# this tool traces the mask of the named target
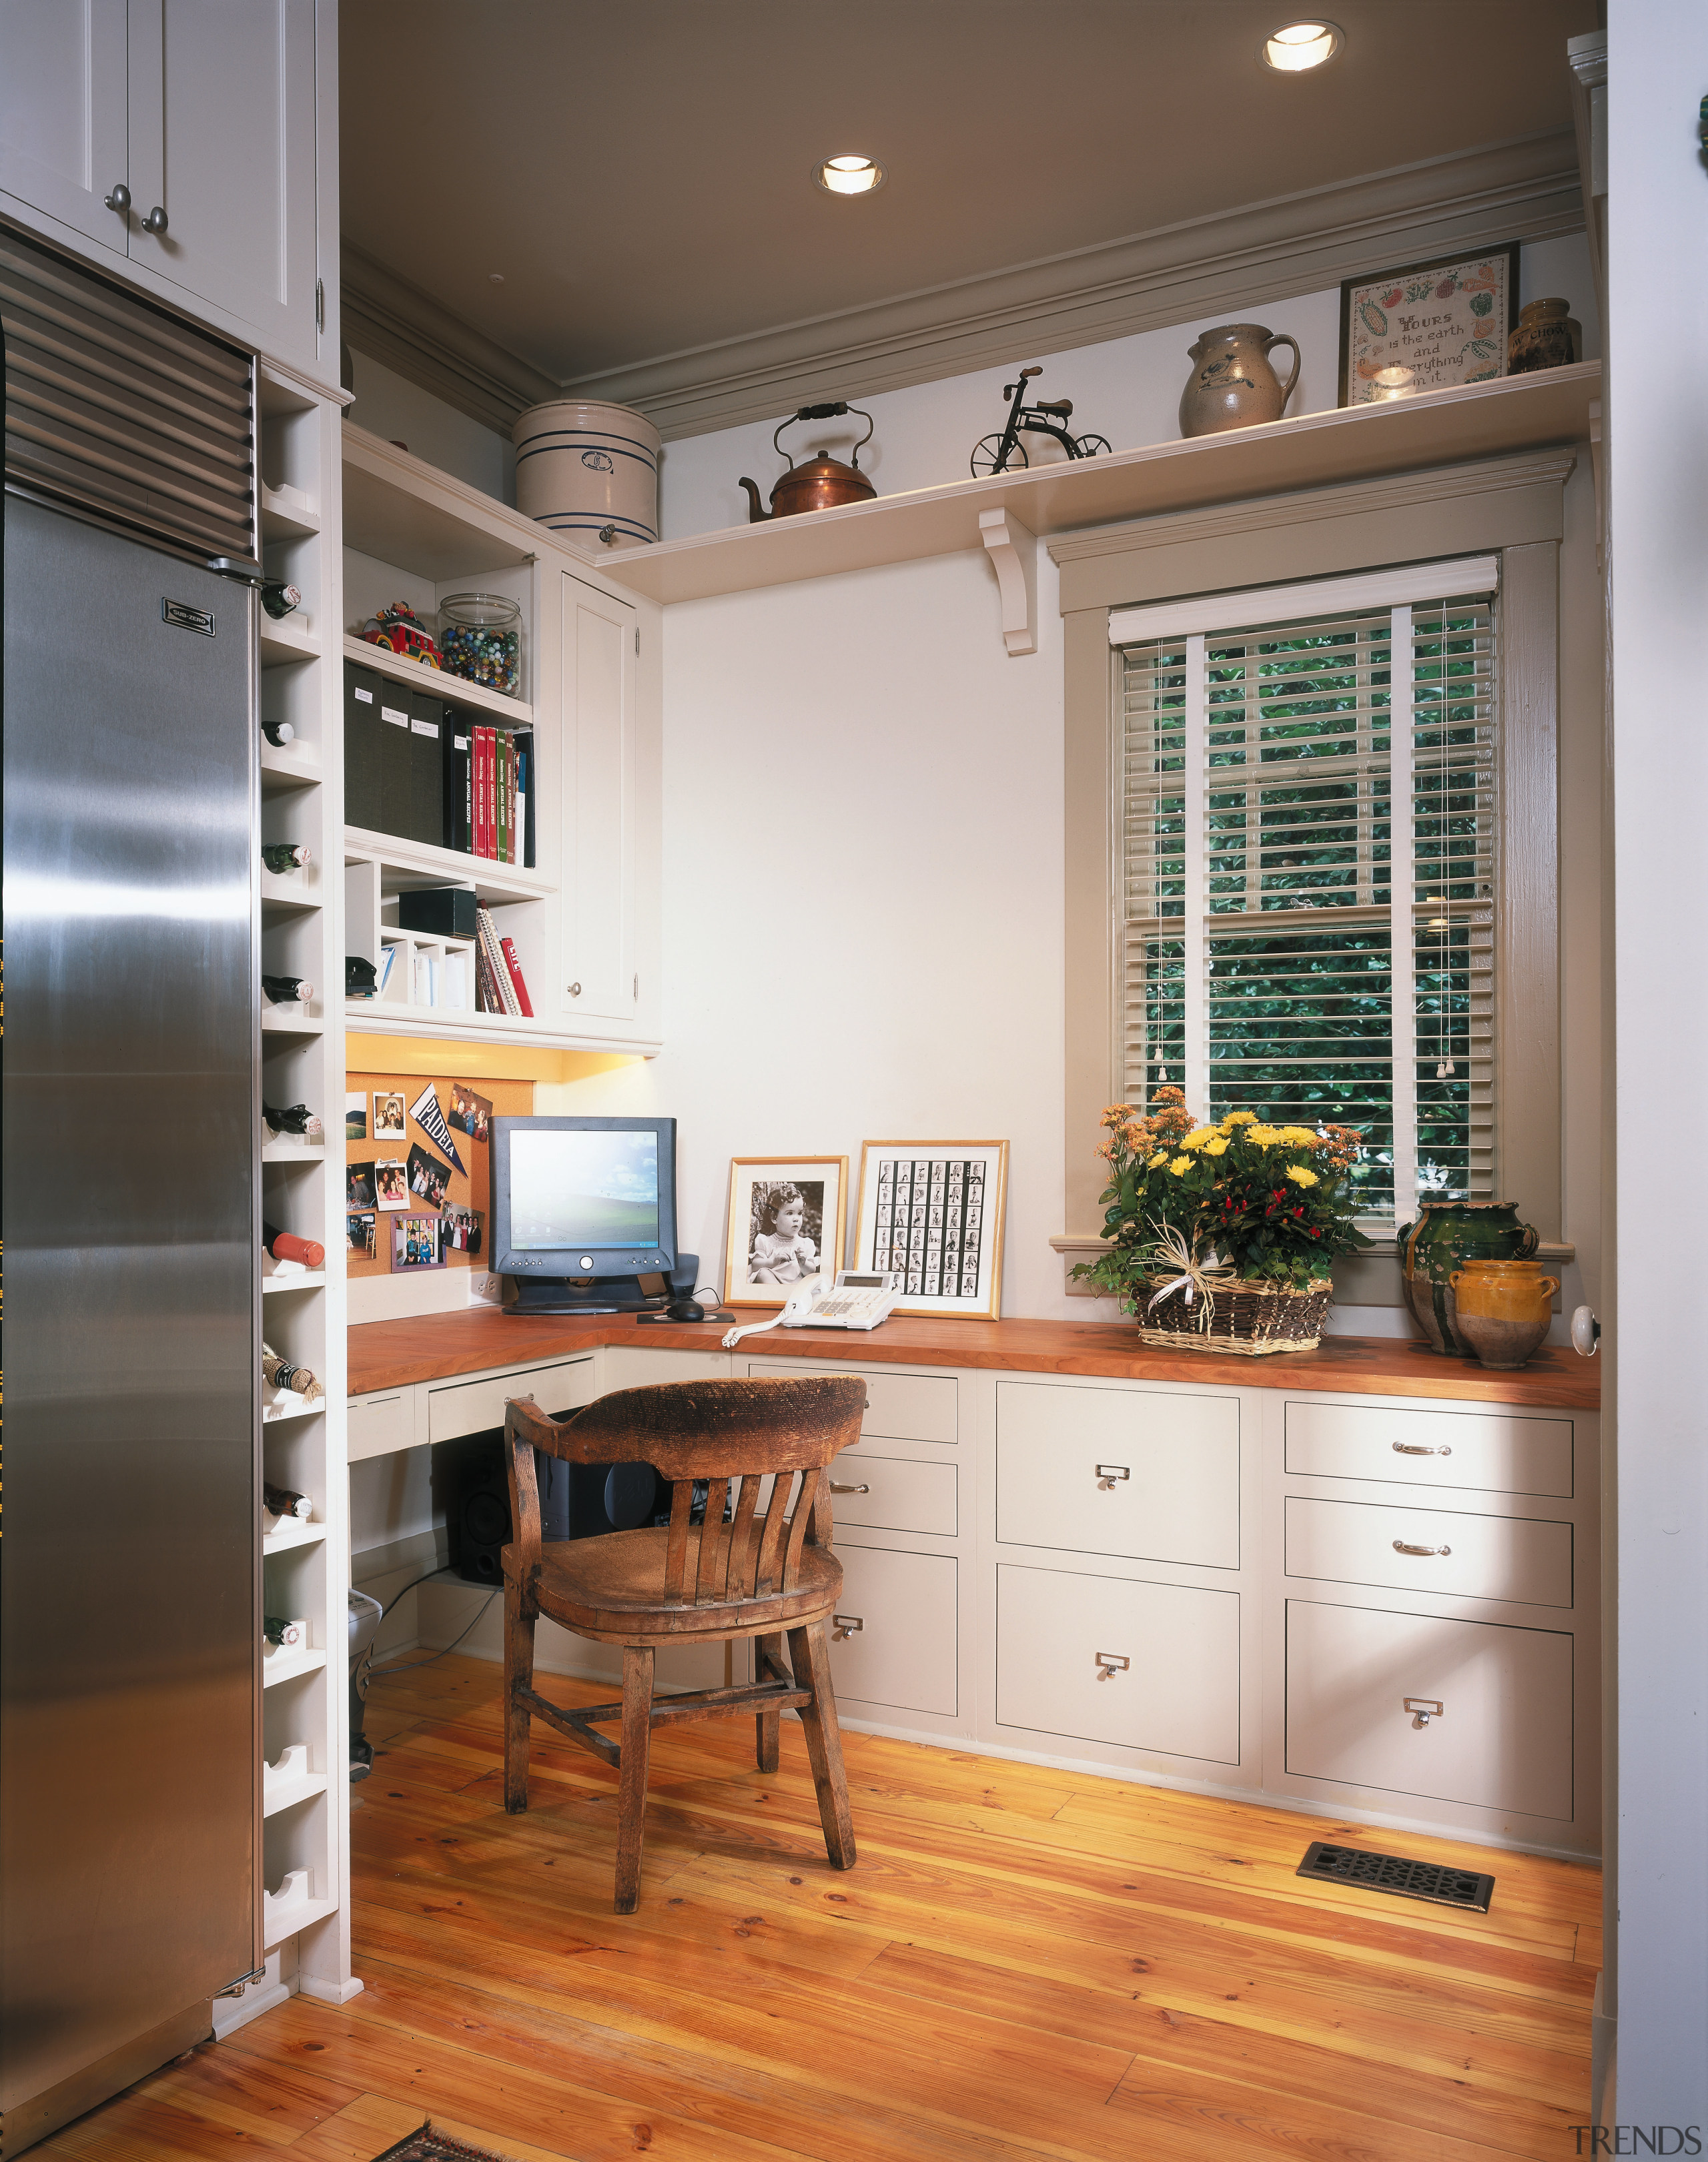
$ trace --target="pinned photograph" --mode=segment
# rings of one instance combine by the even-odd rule
[[[866,1141],[863,1146],[854,1246],[854,1269],[905,1271],[904,1313],[993,1319],[1000,1316],[1006,1141]]]
[[[351,1141],[363,1141],[368,1139],[368,1099],[365,1091],[346,1094],[345,1138]]]
[[[374,1258],[376,1251],[376,1215],[371,1209],[367,1211],[351,1211],[347,1214],[347,1235],[351,1251]]]
[[[475,1256],[481,1251],[483,1217],[480,1213],[455,1205],[445,1208],[441,1219],[444,1243],[448,1250]]]
[[[464,1167],[438,1101],[435,1087],[430,1082],[410,1106],[410,1115],[458,1172],[463,1172]]]
[[[475,1092],[468,1084],[453,1081],[450,1085],[450,1105],[447,1115],[450,1124],[463,1131],[477,1142],[484,1143],[489,1140],[489,1127],[494,1109],[490,1100]]]
[[[376,1161],[373,1168],[377,1208],[382,1211],[406,1209],[409,1205],[406,1165],[401,1159]]]
[[[394,1219],[392,1226],[391,1266],[394,1272],[444,1266],[441,1221],[437,1216],[405,1215]]]
[[[843,1264],[848,1167],[845,1157],[812,1158],[760,1157],[733,1160],[725,1260],[723,1303],[753,1307],[780,1307],[802,1283],[820,1277],[828,1286]]]
[[[400,1092],[392,1094],[375,1094],[373,1097],[373,1140],[403,1141],[406,1135],[406,1117],[405,1095]]]
[[[372,1210],[377,1206],[374,1180],[375,1165],[372,1161],[364,1162],[351,1162],[347,1165],[347,1208],[354,1210]]]
[[[452,1174],[451,1167],[420,1145],[411,1146],[407,1162],[409,1192],[436,1210],[442,1208]]]

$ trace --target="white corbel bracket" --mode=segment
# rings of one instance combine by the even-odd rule
[[[1037,645],[1036,624],[1037,536],[1005,509],[996,509],[979,513],[980,536],[997,577],[1004,641],[1010,658],[1035,653]]]

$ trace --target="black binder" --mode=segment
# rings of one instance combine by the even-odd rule
[[[442,739],[443,764],[443,807],[442,846],[466,854],[473,852],[472,817],[472,786],[473,715],[463,708],[447,703]]]
[[[344,670],[344,744],[345,822],[366,830],[381,830],[379,707],[380,678],[376,671],[347,661]]]
[[[388,678],[379,678],[377,702],[379,723],[379,816],[373,823],[379,831],[406,838],[411,834],[411,768],[410,690]]]
[[[535,731],[531,726],[514,728],[512,737],[514,750],[518,761],[519,796],[525,791],[521,822],[520,846],[515,850],[517,862],[525,869],[535,867],[535,841],[538,776]]]
[[[442,696],[435,690],[415,690],[411,696],[410,791],[410,838],[436,848],[443,844],[443,745],[447,709]]]

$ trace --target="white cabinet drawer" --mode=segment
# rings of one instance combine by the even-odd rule
[[[350,1399],[347,1404],[347,1460],[352,1462],[408,1449],[414,1444],[414,1389],[412,1386],[389,1392],[382,1392]]]
[[[859,1547],[838,1540],[834,1549],[845,1576],[838,1617],[859,1622],[858,1630],[829,1646],[832,1672],[838,1700],[953,1716],[957,1710],[957,1616],[958,1566],[955,1557]]]
[[[1294,1401],[1286,1404],[1286,1468],[1288,1474],[1356,1479],[1570,1498],[1573,1493],[1573,1425],[1570,1420],[1476,1412],[1442,1412]]]
[[[997,1719],[1001,1725],[1214,1762],[1237,1763],[1240,1757],[1239,1598],[1236,1593],[1110,1579],[1004,1564],[997,1570]],[[1127,1663],[1108,1670],[1099,1658]]]
[[[1236,1569],[1240,1562],[1240,1448],[1238,1400],[1006,1381],[997,1385],[997,1539],[1004,1543]]]
[[[891,1458],[869,1452],[864,1446],[842,1453],[829,1469],[834,1487],[866,1486],[869,1492],[834,1492],[831,1499],[834,1524],[953,1537],[957,1533],[957,1464],[953,1461],[924,1461]]]
[[[1286,1570],[1290,1577],[1337,1580],[1471,1598],[1502,1600],[1563,1608],[1573,1604],[1573,1528],[1569,1523],[1449,1511],[1408,1504],[1345,1502],[1290,1496],[1286,1502]]]
[[[593,1401],[593,1360],[584,1359],[540,1366],[465,1384],[428,1387],[427,1439],[435,1443],[504,1426],[507,1399],[533,1397],[541,1410],[552,1416]]]
[[[644,1345],[607,1347],[603,1354],[604,1394],[634,1387],[729,1377],[732,1371],[731,1355],[722,1351],[706,1352],[656,1349]]]
[[[857,1376],[867,1384],[867,1407],[862,1427],[863,1436],[953,1445],[957,1439],[957,1381],[955,1377],[898,1374],[854,1364],[816,1364],[800,1360],[755,1359],[748,1361],[747,1372],[753,1376],[784,1374],[802,1376],[821,1372]]]
[[[1573,1638],[1564,1632],[1292,1601],[1287,1603],[1287,1770],[1293,1775],[1555,1820],[1572,1817]],[[1418,1727],[1406,1700],[1442,1707]]]

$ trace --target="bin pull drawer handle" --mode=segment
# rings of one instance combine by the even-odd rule
[[[853,1634],[863,1631],[863,1618],[850,1615],[833,1614],[832,1642],[845,1640]]]
[[[1437,1445],[1411,1444],[1395,1440],[1392,1444],[1392,1450],[1397,1453],[1417,1455],[1430,1455],[1449,1456],[1452,1453],[1451,1446],[1447,1444]]]
[[[871,1491],[868,1484],[850,1484],[831,1481],[829,1491],[833,1495],[842,1494],[866,1495]]]
[[[1396,1538],[1392,1543],[1393,1550],[1400,1554],[1416,1556],[1449,1556],[1452,1552],[1449,1545],[1434,1546],[1410,1543]]]
[[[1118,1673],[1128,1670],[1131,1663],[1127,1656],[1111,1654],[1099,1652],[1094,1655],[1098,1670],[1096,1678],[1099,1682],[1111,1678]]]
[[[1095,1474],[1099,1491],[1113,1491],[1118,1481],[1127,1480],[1130,1477],[1130,1468],[1106,1464],[1099,1464],[1095,1466]]]
[[[1412,1725],[1420,1730],[1427,1727],[1432,1717],[1444,1716],[1444,1706],[1442,1701],[1408,1698],[1403,1700],[1404,1710],[1412,1716]]]

